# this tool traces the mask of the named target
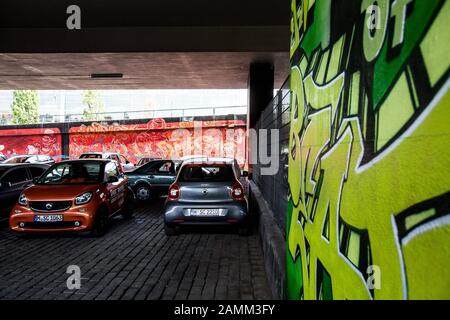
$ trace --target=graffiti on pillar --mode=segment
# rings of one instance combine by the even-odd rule
[[[287,226],[287,294],[290,299],[415,299],[450,298],[450,131],[450,99],[448,23],[450,19],[450,1],[438,0],[292,0],[291,41],[291,118],[288,177],[290,193]]]

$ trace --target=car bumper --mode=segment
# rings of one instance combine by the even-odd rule
[[[229,203],[203,204],[190,204],[173,202],[175,203],[167,202],[165,208],[165,212],[164,216],[165,224],[170,226],[209,225],[241,225],[247,223],[248,219],[248,206],[246,202],[238,203]],[[210,216],[204,217],[194,216],[190,213],[192,209],[221,209],[223,216]]]
[[[86,232],[92,229],[95,210],[89,206],[81,206],[61,212],[47,213],[35,212],[29,208],[21,207],[23,206],[16,205],[12,210],[9,219],[9,226],[10,230],[16,233],[49,233],[72,232]],[[35,222],[34,219],[35,215],[45,215],[47,214],[63,215],[63,221],[59,222]],[[76,223],[80,223],[77,227]]]

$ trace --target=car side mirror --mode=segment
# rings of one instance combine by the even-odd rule
[[[119,178],[115,176],[110,176],[107,181],[109,183],[115,183],[119,181]]]
[[[37,176],[35,179],[34,177],[32,181],[34,185],[35,184],[38,182],[39,178]]]
[[[247,171],[243,171],[242,173],[242,177],[249,177],[249,172]]]

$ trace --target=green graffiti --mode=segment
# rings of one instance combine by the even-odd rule
[[[450,45],[446,39],[446,22],[450,17],[450,2],[417,0],[307,1],[292,0],[292,22],[291,117],[288,178],[290,195],[287,217],[287,294],[290,299],[413,299],[450,298],[450,272],[447,266],[450,261],[450,161],[450,79]],[[376,4],[381,18],[377,29],[370,31],[372,15],[367,8]],[[342,12],[352,12],[353,23],[331,23],[342,21]]]

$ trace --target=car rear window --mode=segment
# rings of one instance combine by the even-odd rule
[[[100,154],[84,154],[80,156],[80,159],[101,159],[102,157],[102,155]]]
[[[228,165],[217,166],[203,165],[197,165],[193,166],[187,166],[183,168],[180,174],[178,181],[183,182],[231,182],[235,179],[232,167]]]

